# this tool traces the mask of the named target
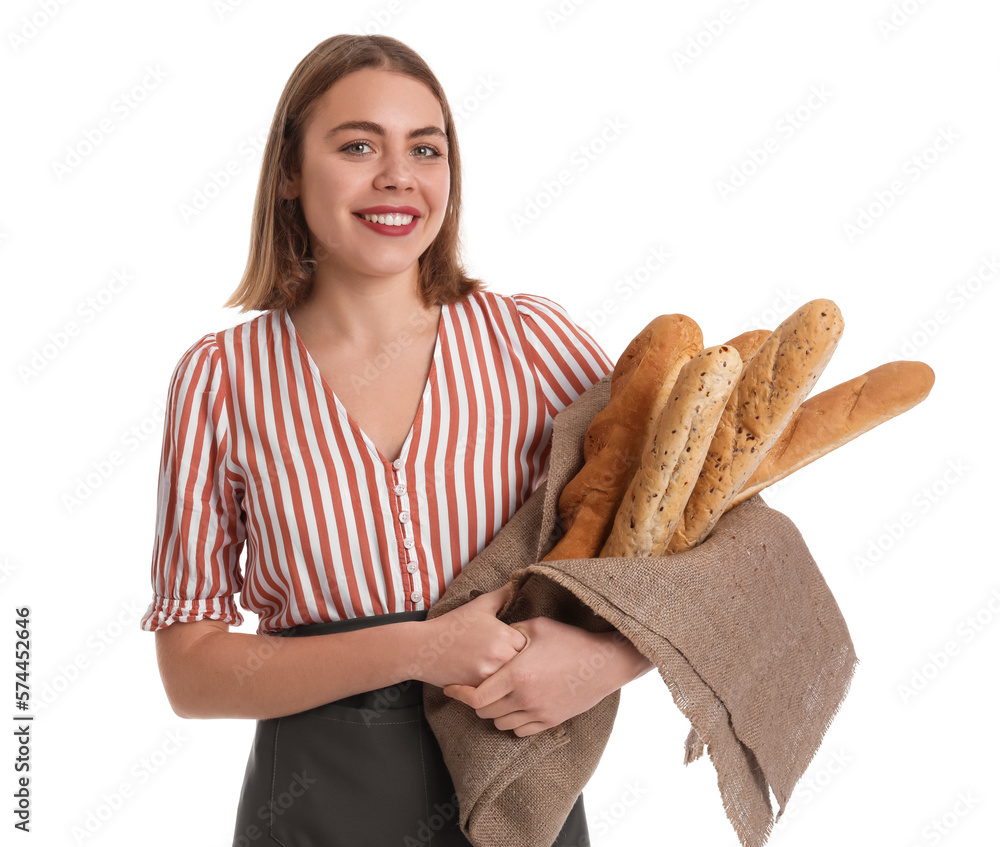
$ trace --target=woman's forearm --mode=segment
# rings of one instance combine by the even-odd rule
[[[283,637],[229,632],[225,625],[206,621],[174,624],[157,633],[157,653],[161,676],[171,706],[178,715],[188,718],[247,718],[262,719],[296,713],[357,693],[399,683],[419,673],[424,631],[419,621],[405,621],[346,632],[304,637]]]
[[[624,672],[628,677],[627,682],[632,681],[644,675],[656,666],[641,653],[624,636],[616,632],[617,639],[616,644],[621,653],[620,661]]]
[[[284,637],[229,632],[227,623],[216,621],[174,623],[156,633],[156,647],[161,676],[171,706],[180,717],[262,719],[296,713],[358,693],[393,685],[412,679],[441,686],[451,683],[478,684],[508,662],[527,643],[524,636],[495,617],[510,594],[506,584],[434,619],[402,621],[324,635]]]

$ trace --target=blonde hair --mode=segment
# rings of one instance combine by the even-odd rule
[[[454,302],[484,287],[482,282],[466,275],[460,260],[459,228],[461,204],[461,175],[460,158],[453,117],[441,85],[421,56],[400,41],[389,36],[344,34],[331,37],[318,45],[296,66],[279,99],[265,148],[254,206],[248,261],[239,285],[224,305],[245,311],[288,308],[304,300],[310,290],[317,260],[311,253],[307,226],[299,200],[282,198],[292,175],[300,169],[303,133],[313,110],[313,103],[340,79],[360,69],[373,68],[403,73],[425,84],[439,101],[444,118],[449,150],[450,192],[448,205],[438,236],[419,258],[419,292],[426,306]]]

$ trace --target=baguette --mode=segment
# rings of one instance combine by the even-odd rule
[[[843,331],[843,322],[839,309],[832,301],[821,299],[808,302],[786,320],[772,333],[744,368],[720,421],[698,480],[667,550],[670,554],[690,549],[705,539],[731,502],[742,489],[789,421],[794,411],[809,393],[831,357]]]
[[[703,341],[701,330],[697,323],[684,314],[659,315],[638,333],[619,357],[612,374],[609,404],[595,415],[584,436],[584,460],[588,461],[605,447],[610,440],[624,427],[634,433],[641,429],[646,437],[651,430],[682,367],[702,349]],[[643,439],[638,445],[637,453],[646,444]],[[645,419],[635,419],[636,414],[645,415]]]
[[[704,350],[682,368],[669,399],[664,407],[617,513],[610,535],[600,552],[601,557],[644,557],[662,555],[679,519],[700,472],[717,425],[741,371],[742,361],[735,349],[724,345]]]
[[[756,329],[745,332],[725,343],[727,346],[735,348],[744,363],[748,363],[764,343],[772,334],[771,330],[761,329]]]
[[[591,420],[584,441],[584,465],[575,477],[567,483],[559,497],[559,517],[564,530],[563,536],[545,558],[549,560],[593,557],[600,549],[609,532],[622,498],[639,463],[639,458],[681,368],[701,350],[703,342],[701,330],[693,320],[683,315],[661,315],[649,323],[628,346],[618,360],[611,379],[612,390],[608,405]]]
[[[922,362],[898,361],[882,365],[862,375],[827,390],[805,401],[794,413],[792,419],[744,487],[729,506],[736,505],[766,487],[880,424],[908,410],[926,398],[934,383],[934,371]]]

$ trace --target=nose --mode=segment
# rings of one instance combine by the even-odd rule
[[[402,190],[413,187],[414,182],[411,169],[412,165],[408,152],[404,151],[388,152],[383,156],[375,181],[376,187],[382,189],[397,189]]]

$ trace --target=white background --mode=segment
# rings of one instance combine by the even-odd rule
[[[459,130],[465,169],[464,253],[470,270],[500,293],[541,293],[565,305],[614,359],[653,315],[680,311],[698,320],[712,345],[753,326],[772,327],[809,298],[831,297],[845,314],[846,332],[818,391],[896,358],[921,358],[938,378],[927,402],[807,468],[764,496],[798,525],[840,605],[861,660],[850,692],[769,844],[985,845],[998,843],[996,709],[1000,598],[995,549],[984,542],[995,508],[988,334],[995,325],[1000,131],[996,39],[1000,8],[990,2],[617,2],[469,4],[451,0],[359,2],[17,2],[0,14],[4,131],[0,250],[6,307],[3,331],[4,463],[0,557],[6,656],[14,649],[14,607],[32,607],[32,832],[9,843],[129,845],[228,845],[253,723],[180,720],[169,709],[156,671],[153,636],[138,629],[147,604],[163,404],[172,367],[195,339],[253,316],[220,308],[243,272],[262,141],[288,74],[313,46],[336,32],[382,31],[406,42],[427,58],[463,118]],[[585,794],[593,844],[735,844],[708,758],[682,766],[686,723],[655,672],[626,688],[613,738]],[[2,783],[4,844],[11,833],[14,750],[7,731]],[[656,247],[672,256],[635,290],[624,284]],[[89,153],[85,143],[103,121],[112,128]],[[182,213],[200,194],[212,199],[193,217]],[[122,458],[103,478],[98,472],[116,449]],[[879,200],[895,180],[902,189],[889,204]],[[550,185],[564,169],[570,177],[558,195]],[[232,162],[236,172],[221,189],[218,174]],[[733,170],[755,171],[734,189]]]

